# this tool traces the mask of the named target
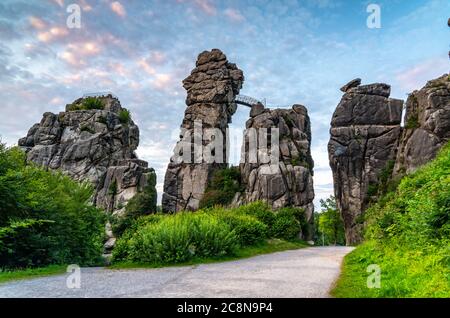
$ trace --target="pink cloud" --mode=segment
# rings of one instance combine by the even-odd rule
[[[61,7],[65,6],[64,5],[64,0],[54,0],[52,1]]]
[[[194,0],[194,3],[203,11],[207,14],[210,15],[216,15],[216,11],[217,11],[214,5],[208,0]]]
[[[66,28],[62,27],[52,27],[47,31],[39,32],[37,37],[39,41],[44,42],[50,42],[58,38],[62,38],[68,34],[68,30]]]
[[[406,70],[400,72],[396,74],[396,79],[400,87],[405,90],[409,92],[414,90],[419,89],[426,84],[426,82],[443,74],[448,72],[448,62],[447,58],[441,58],[436,58],[424,61]]]
[[[61,59],[72,66],[77,67],[81,67],[86,65],[86,58],[88,58],[99,54],[103,50],[97,43],[90,41],[89,42],[73,43],[67,45],[64,52],[59,55]]]
[[[28,18],[31,26],[35,29],[40,30],[44,29],[46,27],[46,23],[41,19],[37,17],[32,16]]]
[[[113,1],[110,6],[112,11],[118,15],[118,16],[122,17],[126,16],[126,11],[122,4],[120,2],[116,1]]]
[[[152,75],[156,74],[156,70],[148,63],[146,59],[143,58],[138,61],[138,65],[147,73],[150,75]]]
[[[154,78],[151,83],[154,88],[158,90],[165,91],[172,91],[174,88],[174,79],[171,74],[165,73],[157,73],[159,74],[155,74]]]
[[[245,20],[245,17],[236,9],[229,8],[225,10],[224,13],[231,21],[236,22],[241,22]]]
[[[216,7],[209,1],[211,0],[177,0],[178,3],[184,3],[190,1],[190,2],[195,4],[200,10],[207,14],[212,16],[215,15],[216,15],[217,11]]]

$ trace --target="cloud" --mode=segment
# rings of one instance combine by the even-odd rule
[[[34,29],[41,30],[45,28],[46,28],[46,23],[41,19],[37,17],[32,16],[28,18],[30,19],[29,20],[30,24]]]
[[[39,32],[37,37],[39,41],[47,43],[66,36],[69,33],[66,27],[51,27],[48,31],[40,32]]]
[[[121,3],[117,1],[113,1],[110,6],[112,11],[116,14],[121,17],[125,17],[126,15],[126,11],[125,9]]]
[[[172,77],[168,74],[157,74],[154,79],[153,82],[154,87],[158,89],[165,89],[169,88],[169,84],[171,83]]]
[[[225,10],[224,13],[231,21],[236,22],[241,22],[245,20],[245,17],[236,9],[229,8]]]
[[[64,0],[52,0],[53,2],[61,7],[65,6],[64,5]]]
[[[428,59],[419,63],[415,65],[411,68],[403,70],[396,74],[396,79],[402,89],[411,92],[414,90],[419,89],[426,84],[426,82],[443,74],[448,72],[448,59],[441,57],[435,57],[437,58]]]
[[[208,0],[194,0],[194,2],[198,8],[199,8],[204,12],[209,15],[213,16],[216,15],[217,11],[216,7]]]
[[[141,58],[138,62],[138,64],[146,73],[150,75],[154,75],[156,74],[156,70],[147,62],[147,59],[143,58]]]

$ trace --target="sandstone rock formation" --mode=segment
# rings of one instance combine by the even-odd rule
[[[310,151],[311,137],[310,122],[306,107],[299,105],[295,105],[290,109],[265,109],[261,103],[252,106],[250,114],[251,118],[246,123],[246,132],[242,149],[242,157],[240,168],[242,181],[245,191],[236,197],[233,204],[237,205],[260,200],[267,202],[274,208],[279,208],[287,206],[294,206],[304,208],[306,220],[310,226],[309,233],[304,233],[309,241],[312,237],[314,192],[313,185],[313,162]],[[271,140],[275,132],[272,128],[278,128],[278,138]],[[274,159],[270,160],[263,155],[274,157],[278,162],[274,165]],[[252,153],[252,142],[256,147],[256,152]],[[279,147],[274,147],[275,141],[279,141]],[[267,137],[260,139],[261,134],[265,135],[267,131]]]
[[[394,175],[400,175],[411,172],[434,158],[440,148],[450,140],[450,81],[449,74],[446,74],[436,79],[429,81],[422,89],[412,92],[407,99],[406,104],[405,126],[403,130],[396,160],[394,171]]]
[[[111,95],[96,98],[102,105],[101,109],[82,109],[86,99],[81,98],[66,106],[66,111],[55,114],[48,112],[44,114],[40,123],[34,125],[28,132],[27,136],[19,140],[19,144],[27,153],[27,160],[54,170],[58,169],[66,173],[75,180],[91,182],[95,187],[94,204],[112,213],[120,213],[127,201],[146,186],[156,186],[156,176],[154,170],[148,167],[147,162],[138,159],[135,152],[139,142],[139,129],[129,117],[123,115],[127,111],[121,107],[119,100]]]
[[[360,86],[357,79],[344,86],[345,92],[332,117],[330,132],[331,136],[328,146],[330,165],[333,171],[334,189],[337,205],[341,213],[344,222],[347,245],[357,243],[361,240],[362,219],[360,217],[367,207],[370,196],[370,187],[380,182],[380,174],[392,164],[396,157],[397,146],[401,132],[400,124],[403,104],[402,100],[389,98],[390,92],[390,86],[385,84],[373,84]]]
[[[177,144],[167,169],[164,182],[164,193],[162,199],[163,212],[172,212],[182,210],[196,210],[204,193],[209,180],[216,169],[226,166],[226,130],[233,114],[236,110],[235,97],[238,94],[244,80],[243,72],[234,64],[229,63],[225,55],[218,48],[210,51],[205,51],[199,55],[195,67],[187,78],[183,80],[183,85],[187,92],[185,116],[182,122],[180,140]],[[216,150],[223,154],[221,162],[209,163],[205,162],[205,156],[215,156],[216,149],[209,147],[213,138],[206,130],[213,128],[219,129],[224,137],[222,151]],[[200,123],[201,127],[194,134],[198,137],[203,138],[202,142],[204,149],[203,155],[193,151],[191,155],[185,155],[185,159],[179,160],[185,144],[190,148],[193,144],[195,123]]]

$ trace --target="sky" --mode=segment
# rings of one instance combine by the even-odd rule
[[[339,87],[359,76],[363,83],[383,82],[392,85],[391,97],[405,99],[408,93],[421,88],[427,81],[449,72],[450,29],[447,25],[450,11],[450,0],[376,0],[370,1],[348,0],[233,0],[225,1],[203,0],[156,0],[152,1],[124,0],[56,0],[22,1],[0,0],[0,139],[12,147],[46,111],[57,113],[63,111],[66,105],[86,93],[110,91],[120,98],[122,106],[128,108],[140,129],[140,145],[136,153],[157,171],[159,200],[161,198],[165,171],[177,138],[181,121],[184,115],[186,93],[181,83],[194,67],[197,54],[218,47],[244,72],[245,80],[241,93],[265,100],[269,108],[287,108],[294,104],[303,104],[308,108],[312,129],[312,153],[315,164],[314,174],[315,204],[319,208],[319,200],[333,194],[332,176],[328,161],[327,149],[331,116],[342,95]],[[249,108],[239,106],[230,129],[239,134],[249,116]],[[66,23],[70,14],[66,10],[72,3],[80,6],[80,28],[69,28]],[[380,7],[380,28],[369,28],[366,21],[372,13],[366,10],[371,3]],[[238,162],[239,145],[231,151],[231,162]]]

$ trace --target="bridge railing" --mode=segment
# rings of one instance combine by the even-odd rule
[[[109,91],[102,91],[104,92],[99,92],[87,93],[83,95],[83,98],[92,97],[105,97],[109,95],[110,95],[114,98],[118,99],[118,97],[116,95]]]
[[[235,97],[235,101],[238,105],[239,104],[251,107],[251,106],[259,103],[263,104],[262,102],[252,97],[244,95],[238,95]]]

